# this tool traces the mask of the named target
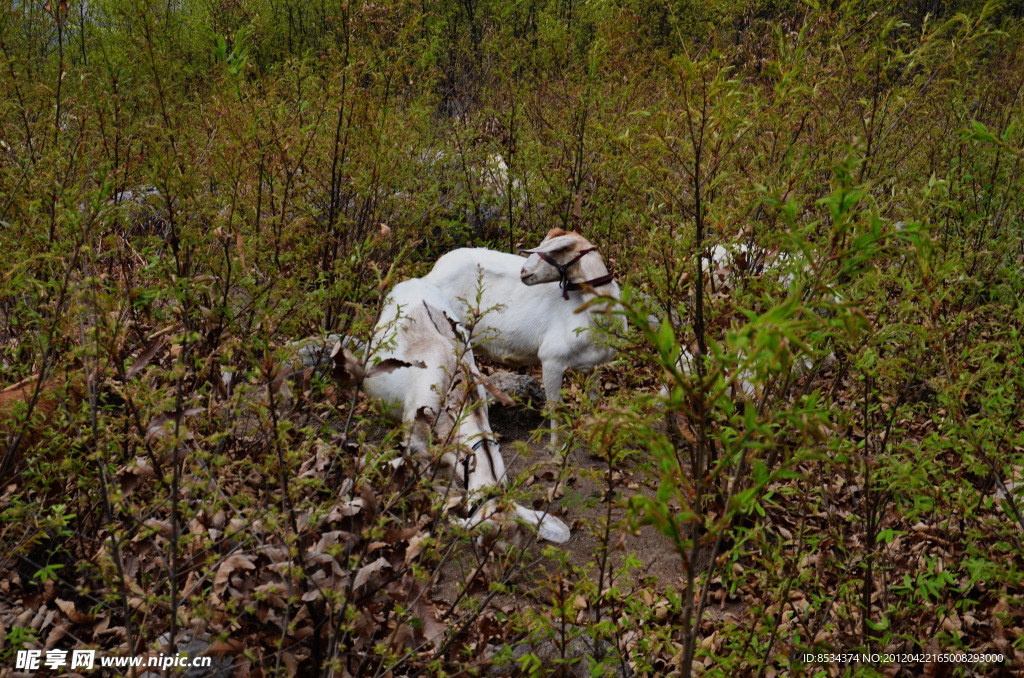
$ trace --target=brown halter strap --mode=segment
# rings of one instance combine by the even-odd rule
[[[577,263],[587,254],[594,252],[597,248],[593,247],[581,251],[575,257],[564,264],[560,264],[548,254],[543,252],[536,252],[541,259],[555,268],[560,275],[559,286],[562,291],[562,299],[569,300],[568,292],[582,290],[588,287],[598,287],[611,283],[615,276],[610,273],[588,281],[578,282],[572,282],[568,280],[568,269]]]

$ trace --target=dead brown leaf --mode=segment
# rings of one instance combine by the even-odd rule
[[[251,570],[255,570],[256,566],[252,557],[241,553],[237,553],[230,556],[220,564],[214,578],[213,590],[215,594],[219,595],[223,593],[228,584],[230,576],[238,569]]]
[[[390,568],[391,564],[384,558],[378,558],[377,560],[360,568],[356,575],[354,583],[354,588],[359,589],[375,574],[386,568]]]

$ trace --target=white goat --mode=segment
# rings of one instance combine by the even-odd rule
[[[714,295],[724,296],[730,294],[743,276],[766,277],[773,280],[779,290],[791,288],[800,269],[806,272],[810,270],[809,264],[798,265],[799,259],[785,252],[769,250],[759,246],[742,243],[716,245],[702,254],[704,269],[707,273],[708,291]],[[733,397],[752,398],[757,395],[753,371],[747,368],[734,375],[730,385]],[[683,346],[677,365],[682,374],[692,374],[695,370],[696,340]],[[813,369],[815,362],[807,354],[795,353],[792,368],[794,375],[803,375]],[[829,352],[822,364],[827,365],[834,361],[834,355]],[[831,301],[838,304],[839,298],[833,291]],[[668,387],[663,387],[660,392],[664,396],[668,395]]]
[[[490,428],[484,388],[488,385],[476,367],[464,329],[456,324],[456,314],[439,288],[422,279],[410,279],[396,285],[389,295],[375,330],[365,370],[340,341],[334,348],[335,378],[347,383],[360,383],[368,396],[390,404],[388,415],[410,425],[409,446],[410,453],[426,455],[431,431],[435,440],[451,443],[460,450],[459,459],[451,452],[441,459],[441,467],[462,476],[471,504],[477,506],[470,518],[463,522],[468,526],[503,517],[496,501],[488,498],[489,490],[506,484],[506,470],[498,444]],[[556,517],[517,505],[513,508],[519,518],[537,527],[542,538],[559,543],[568,541],[570,529]],[[490,386],[498,397],[508,398]]]
[[[549,406],[560,401],[562,381],[566,369],[588,371],[612,359],[615,350],[600,341],[594,330],[600,319],[608,317],[610,310],[603,305],[580,308],[597,294],[619,300],[621,290],[594,246],[580,235],[555,228],[551,230],[539,246],[522,252],[530,255],[525,262],[515,255],[481,248],[458,249],[442,256],[425,278],[442,290],[452,305],[461,310],[460,317],[465,324],[472,326],[480,341],[477,347],[480,353],[502,364],[517,366],[542,365],[545,394]],[[551,442],[553,448],[558,446],[557,423],[553,419]],[[604,324],[619,326],[621,319],[615,316]]]
[[[724,245],[719,244],[704,252],[703,257],[712,293],[717,293],[720,288],[732,289],[742,276],[768,276],[776,280],[780,287],[788,288],[796,279],[794,267],[795,260],[789,253],[770,250],[760,246],[743,243]],[[804,270],[810,270],[806,264]]]

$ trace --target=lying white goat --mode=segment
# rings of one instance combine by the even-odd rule
[[[388,415],[410,425],[409,450],[414,454],[426,455],[431,432],[436,441],[449,443],[460,449],[459,458],[449,453],[441,461],[441,467],[461,476],[475,510],[465,524],[474,526],[486,520],[503,518],[497,502],[487,498],[489,490],[506,484],[506,471],[501,452],[489,425],[485,393],[486,381],[476,367],[468,340],[446,298],[437,287],[422,279],[411,279],[396,285],[389,295],[374,333],[365,369],[339,341],[332,354],[335,378],[347,383],[360,383],[368,396],[390,404]],[[569,528],[555,517],[517,505],[513,508],[519,518],[537,527],[541,538],[560,543],[569,540]]]
[[[612,359],[615,350],[601,342],[593,330],[611,311],[602,304],[580,310],[586,302],[599,294],[619,300],[620,289],[594,246],[580,235],[555,228],[538,247],[522,251],[530,256],[524,261],[516,255],[480,248],[459,249],[442,256],[425,279],[439,287],[454,307],[460,309],[461,321],[474,327],[480,353],[500,363],[515,366],[542,365],[545,394],[549,406],[560,401],[562,381],[566,369],[588,371]],[[557,446],[556,422],[552,421],[551,446]],[[606,325],[619,325],[621,318],[607,320]]]

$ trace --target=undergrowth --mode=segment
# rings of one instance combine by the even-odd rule
[[[234,675],[826,675],[1007,674],[1024,666],[1022,330],[1024,281],[1021,3],[574,2],[462,0],[432,3],[257,0],[218,3],[74,0],[0,5],[0,286],[0,385],[22,384],[0,421],[0,667],[13,666],[19,650],[95,649],[110,655],[203,651]],[[424,274],[444,251],[472,244],[511,252],[537,244],[552,227],[579,231],[598,247],[626,292],[618,311],[630,321],[613,364],[566,381],[564,454],[554,456],[526,434],[543,421],[523,410],[494,425],[515,476],[513,496],[561,514],[576,535],[564,548],[504,534],[482,539],[451,524],[451,490],[401,458],[402,433],[360,394],[296,358],[304,337],[369,336],[386,292],[399,280]],[[747,253],[721,266],[701,254],[744,245]],[[980,657],[943,664],[942,654]]]

